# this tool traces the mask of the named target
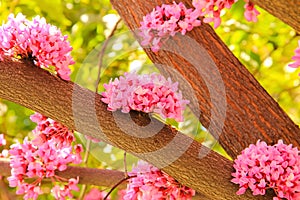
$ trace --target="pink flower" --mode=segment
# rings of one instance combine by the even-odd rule
[[[246,1],[245,7],[244,5],[245,10],[244,15],[245,17],[248,21],[257,22],[257,16],[260,14],[259,11],[256,10],[253,3],[248,0],[244,0]]]
[[[220,15],[222,10],[225,8],[230,9],[231,7],[237,0],[193,0],[193,5],[195,8],[195,12],[200,16],[204,17],[203,21],[206,23],[214,22],[214,28],[216,28],[220,25],[221,21]]]
[[[201,21],[198,19],[198,15],[195,14],[192,9],[187,9],[183,3],[178,3],[173,2],[173,4],[169,5],[164,4],[155,8],[152,12],[143,17],[143,21],[141,22],[140,33],[142,40],[141,44],[144,46],[150,45],[153,52],[155,52],[159,50],[163,44],[169,37],[169,36],[173,36],[177,33],[181,33],[183,36],[187,31],[191,31],[195,27],[201,25]]]
[[[35,65],[45,68],[51,72],[51,66],[55,67],[53,72],[59,75],[63,80],[69,80],[71,71],[68,66],[74,64],[74,61],[70,53],[72,48],[67,40],[67,35],[63,36],[60,30],[56,27],[46,23],[45,19],[38,16],[31,21],[27,20],[24,15],[19,13],[15,18],[12,13],[8,18],[8,22],[0,27],[0,60],[4,55],[12,57],[18,57],[24,59],[28,59],[33,61]]]
[[[291,64],[289,64],[290,67],[297,68],[300,66],[300,40],[298,40],[298,46],[295,51],[295,54],[292,58],[295,62]]]
[[[30,119],[37,124],[36,128],[33,131],[35,138],[32,142],[36,145],[40,145],[46,141],[49,140],[54,140],[58,146],[70,146],[73,141],[75,141],[74,132],[73,130],[69,130],[68,128],[61,124],[43,115],[38,113],[34,113],[34,114],[30,116]]]
[[[178,83],[172,83],[171,78],[165,79],[162,75],[153,73],[149,75],[139,75],[132,73],[125,73],[124,76],[115,79],[114,81],[110,80],[109,84],[103,84],[106,91],[102,93],[102,101],[108,105],[108,110],[114,111],[120,108],[122,112],[127,113],[131,110],[135,110],[140,111],[147,113],[153,112],[159,114],[163,118],[172,118],[178,121],[183,121],[183,112],[186,105],[189,101],[182,99],[181,91],[178,91]]]
[[[9,151],[10,157],[11,176],[7,178],[9,182],[10,187],[17,187],[16,194],[25,194],[24,198],[27,199],[31,198],[33,199],[37,199],[38,195],[42,193],[40,187],[41,183],[44,178],[51,178],[54,182],[56,178],[58,182],[60,178],[54,174],[56,170],[62,171],[66,169],[68,164],[73,163],[77,163],[81,162],[80,154],[82,150],[82,146],[75,146],[73,151],[72,146],[64,147],[58,147],[55,140],[47,140],[37,146],[30,141],[26,138],[25,138],[22,145],[18,143],[12,145]],[[77,190],[77,186],[78,180],[73,179],[69,179],[69,183],[63,187],[68,188],[69,191],[72,190]],[[31,178],[36,179],[31,183],[27,183],[26,179]],[[69,192],[66,194],[70,196]]]
[[[252,191],[253,195],[264,195],[267,189],[271,188],[275,191],[276,195],[273,199],[284,198],[291,200],[298,200],[300,196],[300,153],[298,149],[291,146],[293,145],[287,145],[282,142],[280,139],[274,146],[270,146],[263,142],[258,141],[255,145],[251,144],[249,147],[242,151],[242,154],[238,156],[234,163],[235,172],[231,175],[235,178],[231,179],[233,183],[239,184],[240,188],[237,193],[239,195],[243,194],[248,188]]]
[[[85,195],[84,200],[100,200],[104,199],[104,198],[107,194],[108,193],[104,191],[100,191],[96,188],[92,188],[89,192],[89,193]],[[108,200],[110,200],[109,196],[107,199]]]
[[[38,113],[36,113],[31,116],[31,120],[37,123],[37,126],[33,132],[36,138],[32,141],[30,141],[26,138],[24,139],[23,144],[13,144],[9,150],[10,158],[11,175],[8,179],[10,187],[17,187],[16,193],[20,195],[24,194],[24,199],[37,199],[42,192],[40,187],[44,178],[51,178],[54,185],[52,189],[54,196],[58,199],[66,199],[67,197],[72,198],[72,194],[71,191],[76,191],[80,190],[77,186],[79,179],[70,178],[66,184],[60,183],[61,178],[55,175],[56,171],[63,171],[67,169],[67,165],[72,163],[77,164],[81,163],[82,159],[80,154],[83,150],[82,146],[78,144],[73,147],[71,143],[75,140],[72,132],[68,128],[57,122]],[[35,180],[30,183],[26,180],[29,178]]]
[[[161,6],[157,6],[152,12],[143,17],[143,20],[139,29],[139,34],[142,38],[141,45],[144,46],[150,45],[152,52],[157,52],[168,39],[170,36],[174,36],[176,33],[180,33],[184,35],[195,27],[200,26],[201,24],[200,18],[203,17],[203,22],[206,23],[214,22],[214,28],[216,28],[220,25],[221,21],[221,13],[225,8],[230,9],[237,0],[193,0],[192,3],[195,9],[187,9],[182,2],[178,3],[174,2],[171,5],[163,4]],[[244,0],[246,1],[245,9],[245,16],[248,21],[256,22],[259,12],[254,8],[254,4],[248,0]]]
[[[139,161],[136,167],[133,167],[132,172],[129,173],[129,176],[133,176],[129,180],[126,191],[122,191],[122,200],[135,200],[139,199],[148,200],[156,199],[173,200],[177,199],[186,200],[192,199],[196,192],[192,189],[182,185],[176,181],[176,180],[160,170],[154,167],[143,161]]]

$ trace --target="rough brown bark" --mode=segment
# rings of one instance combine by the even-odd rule
[[[141,113],[131,112],[131,116],[118,112],[111,112],[107,111],[107,106],[101,102],[101,96],[96,94],[73,83],[64,81],[51,75],[47,72],[29,63],[23,63],[5,58],[4,62],[0,62],[0,97],[22,105],[45,115],[64,124],[71,129],[77,130],[82,133],[102,140],[135,155],[140,158],[151,163],[155,166],[162,167],[165,172],[169,174],[183,184],[193,188],[210,199],[270,199],[270,196],[266,196],[254,197],[248,193],[239,197],[235,193],[238,187],[230,182],[232,169],[232,162],[194,141],[190,138],[184,135],[154,119],[151,119],[150,128],[145,127],[149,122],[149,118]],[[153,136],[151,130],[155,129],[160,126],[159,131],[155,132]],[[138,134],[146,136],[139,139]],[[139,125],[135,125],[132,120],[139,123]]]
[[[100,186],[111,187],[115,185],[117,183],[124,178],[124,172],[119,171],[115,170],[97,169],[95,168],[88,168],[72,166],[68,166],[68,168],[64,171],[57,171],[55,174],[58,176],[66,179],[79,177],[79,183],[82,184],[96,185]],[[0,158],[0,175],[3,176],[10,176],[11,172],[11,169],[9,164],[9,160],[7,159]]]
[[[298,0],[251,0],[251,1],[267,11],[271,14],[280,19],[284,22],[289,25],[293,28],[299,33],[300,33],[300,14],[299,16],[300,10],[300,1]],[[262,21],[264,20],[262,19],[258,19]]]
[[[177,70],[191,86],[192,90],[183,91],[187,97],[194,92],[198,101],[192,103],[192,110],[201,109],[200,122],[217,138],[228,154],[234,158],[245,148],[259,139],[263,140],[270,144],[275,143],[280,139],[299,147],[300,141],[300,130],[274,100],[232,53],[216,34],[212,28],[206,24],[195,28],[185,36],[177,35],[168,41],[158,53],[154,53],[148,48],[145,49],[146,53],[162,72],[169,71],[173,69]],[[151,11],[154,7],[163,3],[172,3],[172,0],[167,1],[158,0],[154,1],[132,0],[111,0],[112,5],[118,12],[131,30],[137,30],[144,15]],[[191,7],[191,0],[179,0]],[[224,125],[222,119],[225,118]]]

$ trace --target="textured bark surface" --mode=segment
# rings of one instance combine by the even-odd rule
[[[124,114],[120,112],[113,112],[107,111],[107,106],[100,101],[101,96],[96,94],[73,83],[64,81],[51,75],[46,71],[34,66],[30,63],[24,63],[10,60],[5,58],[4,62],[0,62],[0,97],[22,105],[45,115],[64,124],[71,129],[77,130],[82,133],[102,140],[135,155],[140,158],[151,163],[156,166],[161,168],[180,182],[195,189],[200,193],[206,196],[206,199],[230,200],[239,199],[270,199],[272,196],[266,196],[254,197],[248,193],[241,196],[234,195],[239,187],[231,183],[232,162],[194,141],[190,138],[184,135],[154,119],[151,119],[151,123],[147,126],[149,122],[149,118],[142,113],[134,112],[130,114]],[[145,138],[137,137],[142,134]],[[159,128],[154,133],[151,131]],[[134,122],[139,122],[138,125]]]
[[[300,10],[300,1],[298,0],[252,0],[250,1],[254,3],[267,11],[271,14],[282,20],[284,22],[289,25],[293,28],[299,33],[300,33],[300,14],[299,16]],[[258,19],[262,21],[264,20],[262,19]]]
[[[69,167],[64,171],[56,171],[58,172],[54,173],[60,177],[67,179],[71,178],[75,178],[78,176],[80,177],[79,182],[81,184],[88,184],[101,186],[110,187],[114,186],[117,183],[124,178],[124,173],[120,171],[114,170],[99,169],[93,168],[87,168],[71,166],[67,166]],[[7,159],[0,158],[0,175],[3,176],[10,176],[11,169],[9,164],[9,160]]]
[[[212,28],[206,24],[195,28],[185,36],[177,35],[164,44],[163,49],[157,53],[153,53],[149,48],[144,49],[151,59],[163,73],[169,73],[175,70],[180,73],[185,80],[191,85],[192,89],[183,89],[183,92],[187,97],[194,93],[198,102],[192,101],[191,108],[196,112],[199,108],[201,113],[200,120],[204,126],[217,138],[228,154],[234,158],[245,148],[259,139],[263,140],[270,144],[277,143],[278,139],[283,139],[287,143],[291,143],[296,146],[300,147],[300,130],[298,126],[294,124],[288,116],[258,82],[232,53],[216,34]],[[172,0],[166,1],[158,0],[145,2],[141,0],[110,0],[114,8],[116,9],[130,29],[136,31],[144,15],[151,11],[155,6],[164,3],[171,3]],[[182,2],[191,7],[191,0],[181,0]],[[177,75],[174,77],[181,77]]]

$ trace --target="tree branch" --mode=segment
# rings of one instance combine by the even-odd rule
[[[66,82],[31,64],[32,63],[15,61],[5,58],[3,62],[0,62],[0,97],[27,107],[66,125],[69,128],[111,144],[128,152],[158,167],[183,184],[193,188],[210,199],[218,199],[222,200],[229,199],[270,199],[270,196],[253,197],[250,193],[240,196],[234,195],[239,187],[231,183],[232,162],[212,151],[172,128],[163,124],[157,120],[148,118],[143,113],[135,112],[128,114],[107,111],[107,106],[101,102],[101,96],[77,85],[71,82]],[[157,130],[154,135],[152,131]],[[140,137],[143,134],[144,138]]]
[[[292,27],[293,28],[299,33],[300,33],[300,14],[299,16],[300,10],[300,1],[298,0],[287,0],[289,1],[283,0],[263,0],[265,1],[257,0],[251,0],[251,1],[267,11],[268,12],[281,20]],[[258,20],[262,20],[264,19],[260,19]]]
[[[56,173],[54,173],[60,177],[67,179],[79,177],[79,183],[82,184],[98,185],[99,186],[112,187],[121,180],[124,179],[124,173],[120,171],[115,170],[111,170],[92,168],[88,168],[72,166],[68,166],[68,168],[64,171],[56,171]],[[9,160],[4,158],[0,158],[0,175],[3,176],[10,176],[11,172],[10,163],[9,165]]]
[[[153,62],[159,68],[162,73],[171,73],[172,76],[174,69],[181,74],[186,81],[188,81],[193,89],[183,88],[184,96],[191,96],[191,94],[195,94],[197,100],[192,99],[191,107],[193,111],[201,110],[200,121],[219,142],[230,156],[234,158],[245,148],[259,139],[263,140],[270,144],[277,143],[278,139],[283,139],[287,143],[291,143],[296,146],[300,147],[300,130],[275,101],[232,53],[208,24],[203,23],[200,27],[195,28],[185,36],[178,34],[169,40],[158,53],[153,53],[149,48],[145,48],[146,53]],[[163,3],[172,3],[173,0],[163,0],[149,1],[146,3],[142,0],[110,0],[114,8],[115,8],[131,30],[136,31],[139,26],[143,16],[150,12],[154,7]],[[192,6],[190,0],[179,0],[190,7]],[[181,77],[176,74],[175,78]]]

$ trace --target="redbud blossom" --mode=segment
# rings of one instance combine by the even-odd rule
[[[19,143],[11,145],[9,152],[10,158],[11,176],[7,178],[9,182],[9,187],[17,187],[16,195],[17,194],[21,195],[24,194],[24,199],[37,199],[38,195],[42,194],[41,187],[41,183],[44,178],[50,178],[54,182],[54,186],[58,184],[55,181],[60,181],[60,177],[55,175],[55,171],[62,171],[66,170],[68,164],[72,163],[79,164],[82,160],[80,154],[82,151],[81,145],[75,145],[73,150],[73,146],[63,147],[59,148],[56,144],[55,140],[47,140],[43,143],[38,146],[35,145],[31,142],[26,137],[21,145]],[[65,192],[70,198],[70,190],[77,190],[77,186],[78,180],[70,178],[68,183],[64,185],[64,189],[60,189],[60,193]]]
[[[122,194],[122,200],[141,200],[139,199],[148,200],[158,199],[165,200],[174,200],[178,199],[183,200],[190,200],[195,195],[195,191],[192,189],[182,185],[173,178],[167,174],[163,172],[157,168],[143,161],[139,161],[136,167],[133,167],[132,171],[127,174],[133,177],[129,179],[129,181],[126,190],[121,192]]]
[[[46,68],[51,71],[51,66],[55,68],[53,72],[58,74],[63,80],[70,80],[70,72],[69,66],[75,63],[70,53],[72,49],[66,35],[62,35],[61,31],[56,27],[46,23],[45,19],[38,16],[32,19],[32,21],[27,20],[24,15],[19,13],[15,18],[13,14],[9,15],[7,23],[2,25],[0,28],[0,61],[4,55],[12,57],[33,60],[34,64],[43,68]]]
[[[221,13],[225,8],[230,9],[237,0],[193,0],[192,3],[195,8],[186,8],[182,2],[178,3],[173,2],[173,4],[162,4],[161,6],[157,6],[152,12],[143,17],[143,20],[139,29],[139,34],[142,38],[141,45],[145,47],[149,45],[154,53],[155,52],[159,51],[163,44],[168,40],[170,36],[174,36],[176,33],[180,33],[184,35],[195,27],[202,25],[200,20],[203,16],[203,23],[207,23],[214,22],[214,28],[220,27],[221,19]],[[254,4],[248,0],[244,0],[246,1],[244,17],[249,21],[256,22],[259,12],[254,8]]]
[[[234,166],[235,172],[231,174],[234,177],[231,182],[238,184],[240,188],[237,192],[238,195],[244,194],[248,188],[252,191],[253,195],[264,195],[267,189],[273,189],[277,195],[272,200],[284,199],[291,200],[300,200],[300,152],[295,146],[293,149],[292,145],[286,145],[280,139],[278,143],[272,146],[268,145],[264,142],[258,141],[256,145],[252,144],[241,153],[234,162]]]
[[[214,22],[214,28],[216,28],[220,26],[221,20],[220,16],[221,12],[224,8],[230,9],[231,7],[237,0],[193,0],[193,5],[195,8],[195,12],[199,14],[197,15],[200,16],[204,17],[203,21],[206,23]]]
[[[34,114],[30,116],[30,119],[37,124],[36,128],[32,131],[35,137],[34,141],[33,139],[33,144],[37,145],[37,146],[42,144],[43,143],[48,140],[53,140],[59,147],[63,147],[70,146],[73,141],[75,141],[74,132],[73,130],[70,130],[66,127],[60,123],[57,122],[43,115],[38,113],[34,113]]]
[[[173,83],[170,78],[166,79],[161,75],[155,73],[151,74],[139,75],[132,73],[125,73],[124,76],[121,76],[113,81],[112,80],[107,84],[103,84],[106,91],[102,93],[102,101],[108,105],[108,110],[114,111],[120,108],[122,112],[127,113],[131,110],[141,111],[147,113],[155,113],[159,114],[163,118],[172,118],[178,121],[183,121],[183,113],[186,105],[190,101],[182,99],[182,95],[180,91],[178,91],[178,82]]]
[[[192,31],[193,27],[200,26],[202,22],[198,19],[198,15],[191,9],[187,9],[182,2],[178,3],[172,2],[174,3],[169,5],[165,4],[158,6],[150,13],[143,17],[143,21],[141,22],[140,33],[142,40],[141,44],[144,46],[150,45],[151,48],[154,52],[159,50],[163,44],[170,36],[174,36],[176,33],[180,33],[184,36],[187,31]]]

